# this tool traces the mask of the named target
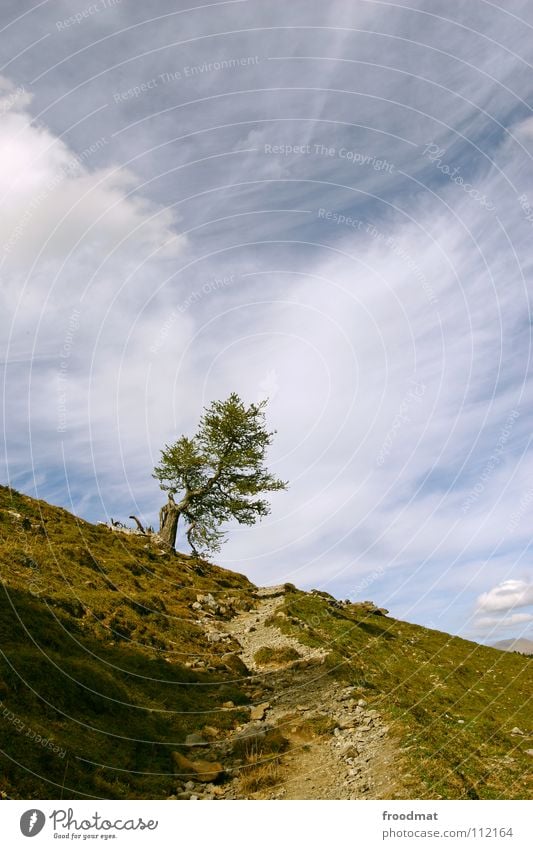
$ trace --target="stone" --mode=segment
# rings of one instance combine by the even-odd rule
[[[270,707],[270,703],[265,702],[258,705],[251,707],[250,714],[250,719],[253,721],[261,721],[265,718],[266,712]]]
[[[533,756],[533,749],[529,749],[525,751],[525,753],[526,755]]]
[[[224,708],[230,709],[235,707],[234,703],[231,701],[227,701],[223,703],[222,706]]]
[[[212,633],[208,633],[207,638],[209,642],[213,643],[217,643],[221,641],[223,637],[223,635],[218,632],[210,632]]]
[[[224,773],[224,769],[221,763],[202,760],[193,761],[178,752],[172,752],[171,755],[174,765],[176,773],[183,777],[193,777],[197,782],[208,783],[215,782],[221,778]]]
[[[351,744],[349,744],[347,748],[343,751],[344,757],[347,759],[355,759],[358,755],[358,750]]]
[[[367,703],[367,701],[363,699],[359,699],[357,703],[358,706],[363,708],[366,707]]]
[[[237,653],[231,653],[231,652],[223,655],[221,659],[229,671],[234,673],[239,676],[246,676],[250,675],[250,671],[246,665],[242,660]]]
[[[358,723],[355,717],[348,716],[344,716],[337,719],[337,725],[339,729],[349,729],[354,727]]]
[[[515,735],[519,735],[524,736],[524,732],[519,728],[518,727],[514,727],[511,731],[511,734]]]
[[[258,726],[248,725],[235,733],[235,740],[261,741],[266,735],[269,726]]]
[[[339,700],[343,701],[348,699],[352,697],[354,692],[355,688],[354,686],[348,686],[342,690],[339,696]]]
[[[202,606],[200,602],[196,601],[198,602],[194,602],[191,606],[193,610],[201,610]]]
[[[197,733],[191,733],[186,736],[185,745],[189,747],[204,747],[209,746],[209,743]]]
[[[205,726],[202,730],[203,734],[207,737],[212,738],[216,738],[218,737],[220,733],[219,729],[216,728],[212,726]]]
[[[194,782],[189,780],[185,784],[185,789],[190,791],[194,790],[195,784]]]

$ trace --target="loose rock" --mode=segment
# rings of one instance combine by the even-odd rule
[[[266,702],[252,707],[250,713],[250,719],[253,721],[261,721],[265,718],[266,712],[269,708],[270,704]]]
[[[214,782],[220,779],[224,773],[224,767],[218,762],[213,762],[201,760],[193,761],[178,752],[172,752],[171,756],[174,763],[176,774],[185,777],[194,776],[195,780],[204,783],[209,783]]]

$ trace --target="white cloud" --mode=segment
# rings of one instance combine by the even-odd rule
[[[527,140],[529,141],[533,140],[533,117],[528,117],[517,124],[511,128],[511,132],[518,137],[523,140]]]
[[[487,592],[478,597],[477,605],[478,611],[508,611],[517,608],[533,605],[533,584],[527,582],[522,580],[510,579],[499,584]]]
[[[91,159],[110,142],[103,136],[91,142],[85,150],[76,154],[59,138],[42,126],[32,123],[31,116],[24,110],[15,109],[15,105],[3,116],[0,128],[0,197],[10,212],[10,216],[3,216],[0,228],[0,258],[5,268],[19,274],[32,271],[37,263],[56,262],[59,269],[90,257],[94,266],[110,257],[118,250],[134,250],[137,256],[159,250],[164,254],[177,255],[184,244],[173,238],[173,217],[170,212],[149,202],[134,189],[138,181],[133,173],[124,168],[91,168]]]
[[[13,82],[0,74],[0,115],[4,115],[9,111],[20,109],[29,106],[32,100],[32,96],[23,85],[16,86]]]
[[[481,617],[476,620],[476,624],[480,630],[490,629],[493,630],[504,629],[508,629],[513,626],[524,625],[533,622],[533,615],[523,613],[525,614],[510,614],[500,617]]]

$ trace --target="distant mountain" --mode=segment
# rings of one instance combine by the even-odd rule
[[[492,647],[503,651],[516,651],[528,655],[533,655],[533,640],[525,638],[519,638],[517,639],[510,639],[499,641],[493,644]]]

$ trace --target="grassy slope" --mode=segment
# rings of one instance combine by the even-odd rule
[[[407,774],[403,780],[415,798],[533,798],[532,757],[525,752],[533,746],[533,718],[533,659],[517,654],[508,654],[437,631],[366,612],[363,605],[353,604],[340,610],[309,594],[297,593],[289,597],[284,609],[290,619],[281,620],[280,627],[312,645],[327,645],[331,651],[329,662],[337,674],[360,686],[362,696],[391,720],[392,729],[400,738]],[[523,736],[510,734],[516,726],[527,733]],[[302,636],[302,622],[306,627]]]
[[[220,659],[225,650],[207,643],[191,617],[190,604],[199,592],[211,591],[215,597],[232,595],[249,607],[253,585],[244,577],[186,557],[163,555],[141,537],[118,534],[75,518],[67,512],[0,486],[0,701],[1,791],[15,797],[70,797],[137,798],[165,797],[174,791],[169,753],[187,734],[207,724],[229,728],[240,712],[221,710],[222,704],[230,699],[236,706],[249,700]],[[35,732],[67,751],[65,756],[31,740]],[[210,670],[194,672],[184,664],[202,660]]]
[[[210,592],[221,601],[233,596],[243,608],[253,604],[253,585],[244,577],[188,557],[164,555],[142,537],[117,534],[75,518],[67,512],[0,486],[0,747],[1,751],[0,793],[19,798],[99,797],[108,798],[162,798],[174,790],[169,752],[182,742],[187,733],[211,726],[225,733],[246,716],[238,707],[250,701],[247,685],[235,680],[221,656],[229,649],[207,643],[189,608],[197,593]],[[294,591],[284,606],[290,618],[280,620],[280,626],[313,645],[327,645],[332,651],[329,663],[334,673],[361,687],[361,693],[389,718],[403,748],[409,774],[402,779],[414,798],[531,798],[527,772],[533,760],[525,752],[533,743],[509,733],[515,725],[531,733],[532,659],[479,646],[442,633],[370,614],[357,604],[338,610],[324,598]],[[64,757],[30,739],[38,733],[66,752]],[[196,667],[205,662],[205,671],[193,671],[186,664]],[[230,699],[238,710],[223,708]]]

